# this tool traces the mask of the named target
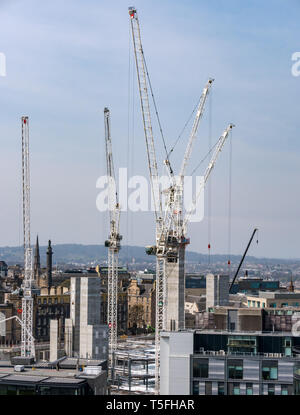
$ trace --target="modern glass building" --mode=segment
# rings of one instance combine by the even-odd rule
[[[201,331],[168,332],[163,332],[161,338],[161,394],[170,394],[229,395],[292,395],[300,392],[300,354],[295,353],[295,347],[300,347],[300,337],[294,337],[289,333],[235,332]]]

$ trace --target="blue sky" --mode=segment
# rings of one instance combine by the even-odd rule
[[[5,53],[7,61],[7,78],[0,78],[0,183],[1,187],[0,246],[21,244],[21,152],[20,117],[27,114],[30,118],[31,172],[32,193],[32,237],[38,232],[42,244],[51,238],[54,243],[103,243],[108,231],[107,216],[97,211],[95,202],[97,194],[96,183],[98,176],[105,173],[103,109],[107,105],[111,111],[115,166],[129,167],[129,173],[148,176],[145,148],[129,32],[128,6],[135,5],[139,13],[144,49],[168,147],[173,144],[198,99],[209,76],[216,78],[199,132],[190,165],[190,171],[209,149],[209,118],[212,123],[212,140],[213,144],[230,121],[236,124],[232,139],[232,254],[242,253],[254,226],[259,227],[260,244],[252,248],[250,254],[258,256],[299,258],[299,210],[300,128],[299,113],[300,79],[291,75],[292,53],[300,50],[299,37],[300,4],[298,0],[234,1],[156,0],[137,0],[132,5],[123,1],[79,0],[40,2],[36,0],[16,1],[0,1],[0,52]],[[229,145],[221,154],[211,179],[212,199],[211,219],[212,227],[212,253],[227,253]],[[125,244],[146,245],[154,240],[154,219],[152,213],[122,214],[122,230]],[[202,222],[190,225],[191,250],[206,253],[208,240],[208,216]],[[191,124],[174,151],[172,160],[175,167],[179,167]],[[157,129],[155,131],[158,159],[162,161],[163,151]]]

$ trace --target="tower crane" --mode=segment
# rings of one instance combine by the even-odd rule
[[[22,309],[21,352],[21,356],[24,357],[35,358],[35,351],[33,333],[33,303],[32,292],[33,270],[32,251],[30,237],[30,175],[29,152],[29,121],[28,116],[24,116],[21,118],[22,126],[22,162],[23,206],[23,226],[24,248],[24,271],[23,288]]]
[[[253,239],[255,234],[258,230],[258,228],[254,228],[253,232],[248,243],[243,255],[241,259],[235,274],[232,281],[229,289],[229,293],[231,293],[236,279],[246,256]],[[258,244],[258,239],[257,242]]]
[[[108,108],[104,108],[105,143],[108,184],[108,197],[110,221],[110,233],[108,238],[105,242],[105,246],[108,247],[108,281],[107,279],[108,295],[107,322],[109,331],[109,363],[112,369],[113,360],[113,354],[117,347],[117,314],[118,292],[118,254],[121,246],[120,243],[122,237],[119,232],[120,212],[120,207],[118,199],[118,195],[116,185],[112,151],[112,147],[110,123],[110,112]]]
[[[170,186],[167,190],[166,205],[162,209],[162,193],[159,187],[155,149],[152,127],[147,82],[147,71],[141,39],[140,28],[137,12],[134,7],[130,7],[129,12],[134,50],[141,106],[151,185],[155,210],[156,226],[156,244],[147,248],[146,253],[156,255],[156,316],[155,339],[155,392],[159,395],[160,385],[160,334],[162,330],[174,330],[183,329],[185,324],[184,309],[185,281],[185,273],[184,266],[186,245],[190,243],[186,235],[186,228],[192,212],[215,164],[218,156],[233,125],[228,126],[218,141],[215,150],[205,173],[202,187],[195,197],[191,208],[183,218],[184,175],[192,152],[192,148],[205,107],[205,103],[214,79],[209,79],[204,89],[200,99],[190,137],[186,149],[180,171],[179,180],[174,176],[169,160],[165,160],[165,164],[169,170],[171,181]]]

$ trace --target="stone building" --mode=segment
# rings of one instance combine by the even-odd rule
[[[136,328],[145,329],[148,327],[155,327],[155,281],[148,280],[144,280],[140,284],[136,279],[132,279],[129,285],[127,290],[128,296],[128,328],[134,328],[135,325]],[[132,312],[138,311],[137,307],[138,305],[141,311],[138,319],[134,319],[132,316]]]

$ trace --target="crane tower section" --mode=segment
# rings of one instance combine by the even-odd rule
[[[22,125],[22,162],[23,206],[23,226],[24,248],[24,277],[23,282],[22,315],[21,348],[21,356],[24,357],[35,358],[35,351],[33,335],[33,303],[32,292],[33,270],[32,252],[30,236],[30,174],[29,151],[29,120],[27,116],[23,116],[21,119]]]
[[[110,123],[110,113],[108,108],[104,108],[104,115],[105,137],[106,161],[107,165],[108,187],[109,214],[110,216],[110,233],[108,238],[105,242],[105,246],[108,247],[108,278],[107,282],[108,296],[107,321],[109,332],[109,362],[111,368],[112,366],[113,353],[117,348],[117,336],[118,284],[118,253],[121,247],[120,242],[122,238],[119,232],[120,208],[116,186],[113,160]]]

